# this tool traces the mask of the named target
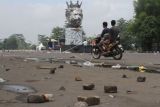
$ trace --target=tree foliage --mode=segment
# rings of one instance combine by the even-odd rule
[[[135,42],[135,38],[130,31],[130,29],[129,29],[132,23],[132,20],[127,21],[122,18],[117,21],[117,25],[120,31],[120,35],[119,33],[121,40],[121,42],[125,50],[133,49],[132,48],[132,44],[136,43]]]
[[[49,45],[48,44],[49,37],[48,37],[45,35],[38,35],[38,39],[39,43],[41,43],[45,46]]]
[[[31,46],[32,44],[26,42],[24,37],[23,34],[13,34],[7,38],[5,38],[5,39],[0,41],[0,49],[6,49],[10,50],[11,48],[11,50],[20,49],[31,49]]]
[[[151,51],[153,43],[157,43],[158,44],[160,43],[160,39],[159,35],[160,31],[160,10],[160,0],[138,0],[134,2],[135,12],[136,13],[134,23],[132,25],[131,30],[133,34],[137,39],[137,44],[141,44],[139,45],[141,46],[143,51]]]
[[[56,40],[60,39],[63,35],[64,37],[64,28],[59,27],[55,27],[55,29],[54,27],[52,31],[51,38],[52,38]]]

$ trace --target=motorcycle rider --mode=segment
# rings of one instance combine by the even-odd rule
[[[100,41],[99,45],[103,51],[104,49],[105,51],[105,47],[104,44],[105,46],[105,42],[109,37],[109,30],[108,26],[107,28],[108,24],[107,22],[103,22],[103,28],[102,32],[100,36]]]
[[[116,25],[116,21],[114,20],[111,21],[111,26],[112,26],[109,30],[109,34],[107,34],[108,36],[107,37],[103,42],[103,47],[105,47],[105,52],[103,54],[111,53],[110,52],[114,42],[117,40],[119,33],[120,32],[118,28],[116,28],[118,27],[114,25]]]

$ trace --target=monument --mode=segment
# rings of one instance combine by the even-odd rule
[[[65,14],[66,18],[65,27],[65,45],[82,45],[83,43],[83,30],[81,25],[82,23],[83,15],[81,7],[82,5],[82,1],[81,4],[78,0],[76,3],[73,3],[71,0],[70,2],[66,2],[67,6],[66,12]]]

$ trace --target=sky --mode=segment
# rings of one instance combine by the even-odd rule
[[[62,27],[65,25],[65,10],[67,7],[65,2],[70,0],[0,0],[0,39],[3,39],[8,37],[13,34],[23,34],[27,41],[33,43],[37,43],[37,34],[41,34],[49,36],[51,34],[51,30],[55,27],[57,26]],[[134,14],[133,0],[78,0],[83,2],[82,7],[84,16],[82,25],[85,32],[87,36],[90,36],[100,34],[102,30],[102,22],[106,20],[109,24],[112,19],[113,19],[117,20],[121,18],[124,18],[125,20],[129,20],[133,18]],[[76,2],[76,0],[71,1]]]

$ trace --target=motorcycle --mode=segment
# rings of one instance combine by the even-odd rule
[[[109,52],[106,51],[102,49],[102,48],[99,44],[99,42],[102,40],[100,38],[96,38],[92,40],[92,51],[91,54],[92,52],[92,57],[95,59],[100,59],[101,56],[108,57],[113,57],[113,59],[117,60],[121,60],[122,59],[124,50],[121,44],[120,43],[120,38],[118,37],[114,43],[113,42]]]

